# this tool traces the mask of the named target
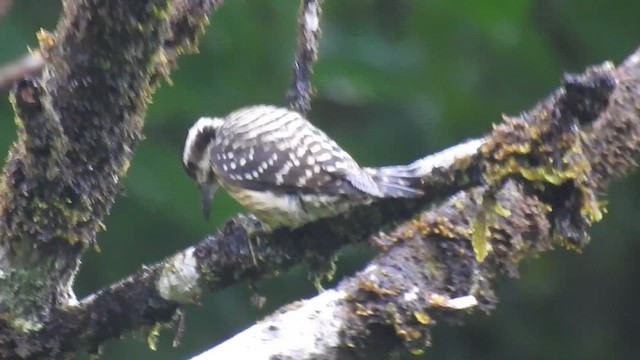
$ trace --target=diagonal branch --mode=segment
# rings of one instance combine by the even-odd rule
[[[148,96],[182,51],[192,49],[208,13],[220,1],[176,0],[170,12],[165,1],[126,1],[68,0],[57,34],[40,33],[45,67],[42,78],[19,81],[12,95],[19,122],[19,139],[12,149],[0,190],[0,358],[58,356],[84,348],[93,349],[128,330],[171,320],[180,305],[196,302],[201,294],[240,281],[261,279],[307,259],[327,258],[344,244],[373,238],[387,251],[366,272],[343,283],[338,290],[349,296],[337,298],[349,327],[339,326],[341,346],[369,348],[372,328],[385,330],[394,347],[402,340],[412,351],[421,351],[428,339],[432,317],[454,318],[458,315],[434,310],[449,307],[454,299],[473,297],[484,310],[494,305],[489,280],[504,273],[511,274],[522,257],[542,251],[558,241],[579,248],[585,245],[587,225],[601,217],[594,193],[631,168],[638,149],[638,57],[632,57],[618,71],[605,67],[590,70],[583,76],[565,78],[564,87],[532,111],[517,118],[508,118],[489,135],[406,166],[387,168],[422,177],[426,197],[416,200],[386,200],[291,231],[264,232],[252,218],[241,217],[227,224],[218,234],[74,305],[70,286],[84,248],[93,243],[95,233],[112,203],[119,177],[124,173],[139,137]],[[383,228],[416,215],[426,204],[459,193],[417,221],[407,223],[389,236],[374,236]],[[300,73],[301,93],[310,98],[309,78],[315,54],[300,62],[309,65]],[[608,111],[598,118],[608,102],[614,82],[619,83]],[[303,1],[301,16],[314,5],[318,16],[317,1]],[[316,42],[318,34],[314,32],[304,43]],[[313,20],[302,27],[313,29]]]
[[[459,323],[464,314],[476,307],[484,311],[493,310],[497,301],[491,286],[499,277],[516,275],[519,261],[560,245],[581,249],[588,241],[587,228],[602,217],[594,195],[605,189],[612,179],[624,175],[636,166],[633,160],[640,151],[640,110],[640,48],[616,70],[609,64],[591,69],[581,76],[565,76],[563,88],[528,112],[516,118],[507,118],[484,141],[480,149],[485,184],[460,192],[432,210],[423,212],[418,219],[405,223],[390,234],[377,236],[377,243],[388,246],[388,250],[373,260],[365,270],[314,298],[286,306],[269,317],[221,344],[195,357],[199,360],[249,356],[256,359],[348,359],[378,357],[402,346],[413,354],[422,354],[431,343],[431,328],[439,321]]]
[[[374,340],[366,330],[373,324],[402,331],[397,338],[385,335],[396,347],[407,333],[420,335],[411,345],[416,352],[424,346],[429,328],[416,327],[412,317],[402,313],[406,322],[390,323],[389,313],[380,305],[412,300],[403,308],[427,314],[422,320],[438,315],[430,312],[432,307],[441,307],[450,299],[471,296],[486,310],[495,305],[489,281],[497,275],[514,273],[519,259],[550,248],[552,237],[582,247],[587,238],[564,235],[582,234],[595,211],[590,196],[593,189],[585,180],[585,154],[576,150],[590,149],[593,172],[599,171],[603,182],[614,174],[608,161],[620,165],[622,156],[638,149],[638,145],[621,138],[600,148],[579,139],[597,139],[593,131],[578,132],[577,124],[591,124],[607,105],[613,84],[620,81],[611,106],[592,128],[620,126],[619,122],[602,125],[604,120],[621,109],[623,96],[638,96],[627,89],[639,78],[622,77],[629,71],[629,64],[616,71],[606,66],[589,70],[584,76],[566,77],[564,87],[533,110],[516,119],[510,118],[485,138],[468,142],[396,169],[423,175],[425,193],[438,195],[415,201],[398,199],[382,201],[355,209],[351,213],[320,221],[292,231],[277,230],[272,233],[263,232],[253,218],[241,217],[228,223],[220,232],[156,265],[144,268],[130,278],[96,293],[75,307],[55,315],[38,336],[48,339],[51,333],[66,334],[65,338],[80,338],[79,346],[100,343],[123,332],[171,319],[179,305],[196,303],[202,294],[241,281],[251,281],[270,276],[312,256],[328,256],[345,244],[374,237],[378,245],[389,250],[380,256],[365,274],[344,282],[337,291],[349,295],[336,302],[349,318],[349,331],[355,344],[365,345]],[[448,201],[399,228],[389,236],[379,236],[379,229],[413,216],[429,201],[455,194]],[[550,167],[549,160],[568,154],[581,156],[570,158],[559,167]],[[405,295],[429,294],[429,305]],[[626,122],[630,135],[638,115]],[[603,158],[610,148],[615,149],[614,158]],[[421,266],[426,261],[434,266]],[[371,278],[385,280],[381,284]]]
[[[43,353],[56,349],[62,349],[66,352],[75,351],[82,348],[95,349],[107,339],[115,338],[128,331],[170,321],[174,316],[178,306],[197,303],[203,293],[214,291],[242,281],[253,281],[272,276],[304,261],[309,255],[328,257],[346,244],[365,240],[372,234],[377,233],[381,226],[388,226],[399,219],[406,219],[419,209],[418,203],[402,202],[388,202],[358,209],[352,214],[318,222],[292,232],[281,230],[270,233],[255,230],[260,224],[251,218],[241,217],[229,222],[218,234],[208,237],[198,244],[178,253],[156,265],[144,267],[128,278],[99,291],[83,300],[76,306],[55,312],[39,331],[21,340],[28,343],[39,344]],[[480,141],[473,141],[423,159],[422,169],[426,171],[428,163],[439,167],[440,175],[430,174],[424,176],[435,193],[449,193],[460,187],[443,174],[452,174],[460,169],[456,162],[477,153]]]

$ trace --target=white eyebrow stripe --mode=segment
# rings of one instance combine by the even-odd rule
[[[193,126],[189,129],[187,137],[185,141],[185,145],[183,153],[183,164],[187,164],[190,160],[195,163],[199,163],[199,159],[194,159],[195,156],[194,151],[195,144],[197,143],[199,137],[203,134],[205,129],[217,129],[223,124],[224,120],[219,118],[201,117],[196,122]]]

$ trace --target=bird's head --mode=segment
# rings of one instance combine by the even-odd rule
[[[217,131],[224,122],[224,120],[220,118],[201,117],[189,130],[185,143],[183,154],[183,166],[188,175],[196,181],[202,193],[202,210],[205,218],[209,218],[211,203],[213,199],[213,195],[220,185],[212,166],[211,162],[212,150],[216,137]]]

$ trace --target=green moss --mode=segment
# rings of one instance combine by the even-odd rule
[[[162,7],[154,5],[152,7],[152,15],[157,19],[164,21],[169,20],[170,18],[173,7],[173,2],[171,1],[167,1],[164,5],[164,7]]]
[[[43,289],[47,289],[58,284],[50,284],[45,280],[50,278],[47,274],[50,270],[56,268],[52,259],[46,259],[38,262],[40,266],[33,266],[26,269],[28,270],[16,269],[12,269],[8,273],[4,273],[0,280],[0,299],[4,308],[11,309],[11,316],[7,320],[11,327],[21,332],[27,333],[40,330],[43,325],[39,320],[40,314],[25,313],[21,310],[29,311],[32,307],[37,309],[42,303],[49,302],[50,298],[42,298],[43,294]],[[15,249],[17,253],[24,254],[29,254],[28,249]]]
[[[112,66],[111,62],[107,59],[103,59],[99,62],[100,68],[101,70],[105,71],[105,72],[110,70],[112,67]]]

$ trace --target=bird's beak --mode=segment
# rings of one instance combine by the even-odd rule
[[[200,188],[202,196],[202,209],[205,220],[209,220],[212,201],[214,196],[214,194],[217,189],[219,185],[215,182],[206,182],[200,184]]]

